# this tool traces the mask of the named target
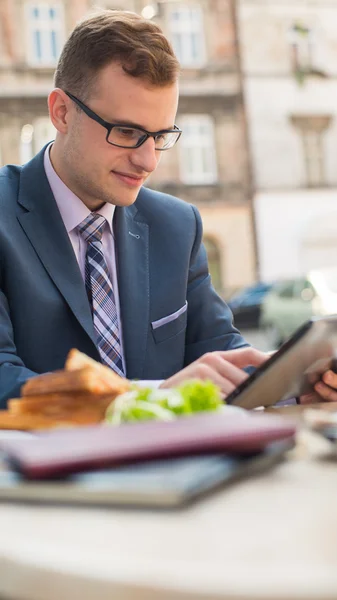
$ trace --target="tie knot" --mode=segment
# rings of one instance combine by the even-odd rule
[[[101,214],[90,213],[78,226],[78,230],[81,235],[86,242],[101,242],[104,227],[106,220]]]

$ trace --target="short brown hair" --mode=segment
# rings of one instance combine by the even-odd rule
[[[120,63],[124,71],[131,76],[143,79],[151,85],[156,86],[164,86],[175,82],[179,72],[179,64],[171,45],[157,24],[144,18],[133,12],[113,10],[101,10],[86,17],[78,23],[65,44],[59,60],[54,79],[55,87],[69,91],[85,100],[89,95],[99,71],[108,64],[112,62]]]

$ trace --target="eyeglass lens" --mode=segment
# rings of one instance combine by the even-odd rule
[[[135,147],[146,139],[146,134],[142,131],[135,128],[114,126],[111,130],[107,140],[111,143],[119,146],[130,147]],[[179,137],[179,132],[166,132],[155,137],[155,149],[166,149],[172,147]]]

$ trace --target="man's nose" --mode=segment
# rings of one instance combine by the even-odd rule
[[[149,137],[141,146],[132,150],[131,155],[131,162],[139,169],[149,173],[153,172],[156,168],[159,161],[158,153],[155,149],[155,141],[153,137]]]

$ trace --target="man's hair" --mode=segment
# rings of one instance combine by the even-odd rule
[[[101,10],[86,17],[78,23],[65,44],[59,60],[54,79],[55,87],[69,91],[85,100],[93,89],[96,78],[102,68],[111,63],[119,63],[125,72],[131,76],[142,79],[151,85],[161,87],[174,83],[178,79],[179,69],[179,64],[171,45],[157,24],[145,19],[133,12],[113,10]]]

